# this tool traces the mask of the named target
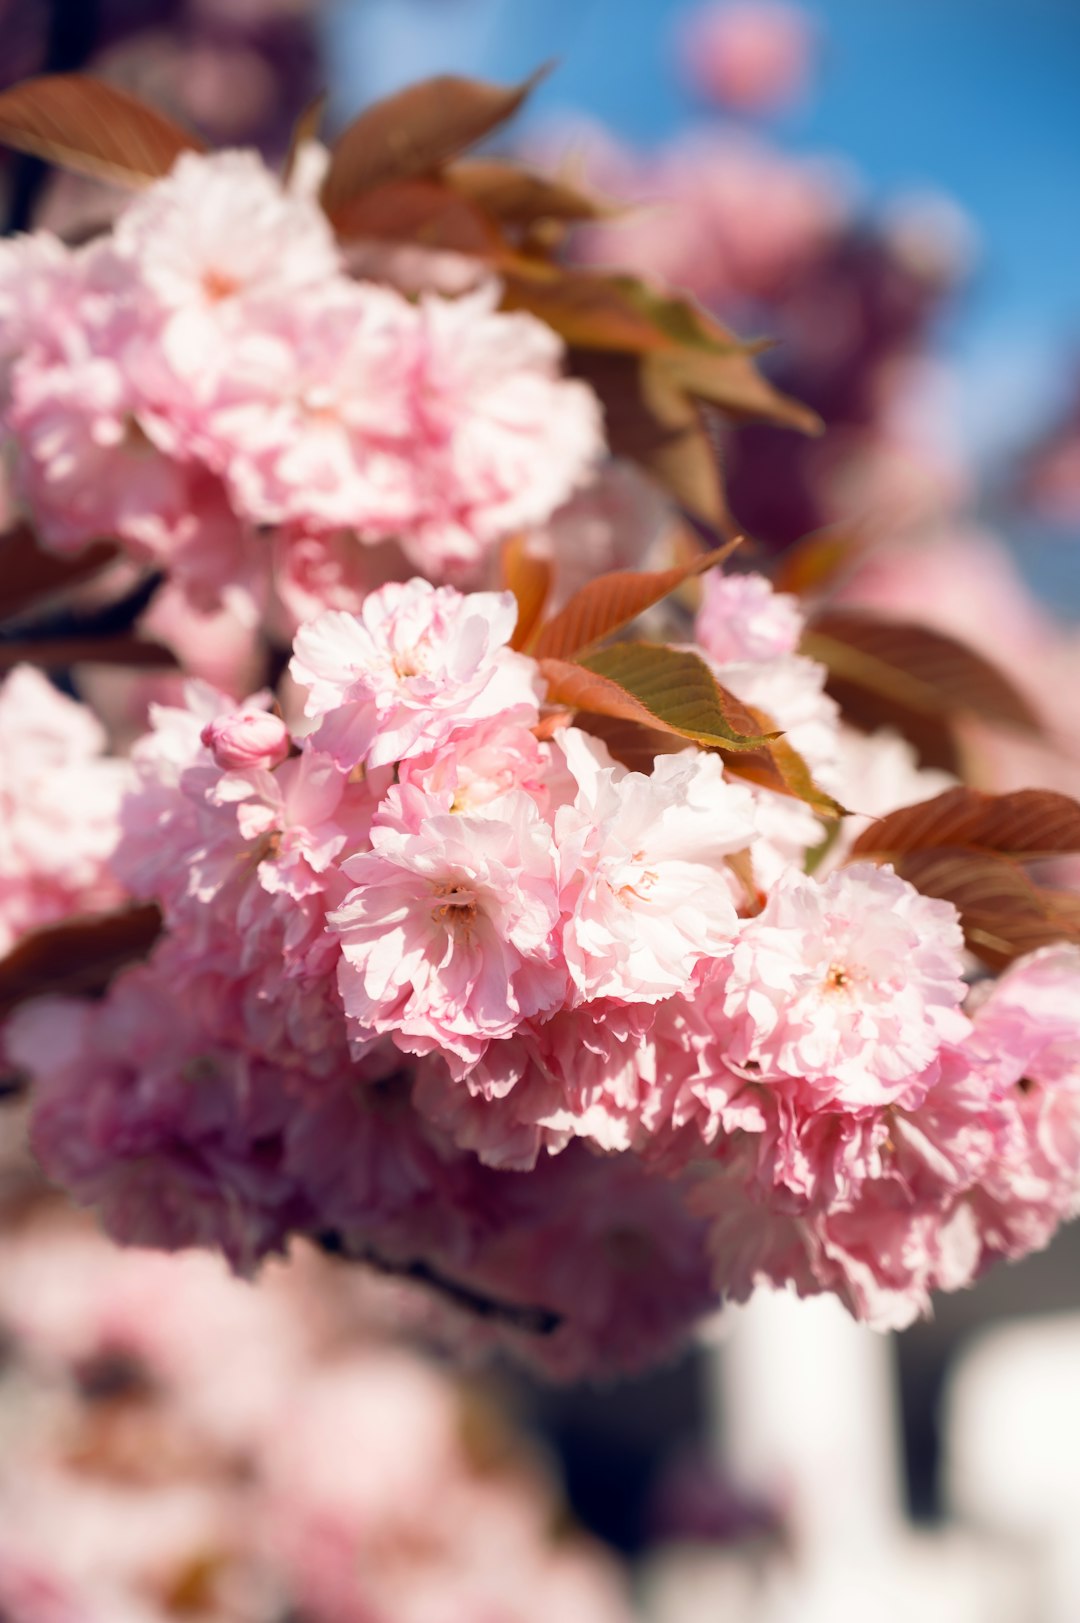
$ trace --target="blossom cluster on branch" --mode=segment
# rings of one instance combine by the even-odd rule
[[[767,384],[752,354],[689,299],[560,258],[564,229],[601,211],[571,187],[460,153],[512,112],[527,92],[452,80],[412,88],[360,116],[328,154],[299,139],[286,181],[246,153],[209,154],[151,110],[89,81],[46,80],[0,95],[0,133],[27,149],[142,183],[107,235],[75,249],[38,233],[0,251],[0,409],[21,528],[0,541],[0,750],[1,1013],[5,1088],[30,1085],[33,1144],[45,1171],[124,1243],[220,1249],[245,1274],[297,1237],[436,1289],[452,1336],[505,1344],[560,1377],[640,1368],[671,1350],[715,1307],[765,1282],[836,1295],[870,1324],[900,1326],[989,1265],[1040,1247],[1080,1205],[1080,905],[1055,861],[1080,853],[1080,804],[1048,790],[985,796],[951,777],[959,718],[1037,727],[1030,704],[987,660],[941,633],[812,601],[826,536],[784,565],[810,605],[756,573],[721,573],[738,544],[728,528],[708,426],[715,411],[815,431],[817,419]],[[226,601],[250,622],[240,664],[263,666],[269,685],[246,697],[197,680],[158,700],[127,761],[107,759],[98,722],[21,659],[105,696],[95,665],[170,660],[131,629],[169,594],[201,607]],[[355,258],[401,269],[404,250],[419,292],[350,275]],[[189,624],[174,662],[197,668]],[[601,404],[610,440],[629,461],[605,464]]]
[[[389,572],[388,546],[432,579],[476,580],[502,538],[546,521],[596,469],[603,446],[599,405],[586,383],[561,377],[562,344],[550,328],[527,313],[501,313],[493,280],[457,300],[430,293],[413,303],[391,287],[353,280],[311,186],[288,189],[255,154],[185,152],[170,173],[126,204],[110,233],[74,250],[44,232],[0,244],[0,419],[16,507],[31,515],[43,545],[68,554],[105,535],[173,575],[200,608],[228,601],[249,619],[272,606],[270,579],[279,576],[287,619],[302,582],[320,574],[337,582],[335,539],[345,530],[354,540],[353,577]],[[380,562],[364,565],[363,550],[381,546]]]
[[[741,777],[739,759],[671,737],[647,773],[623,766],[600,737],[557,707],[557,663],[510,647],[518,612],[512,593],[464,593],[417,579],[369,593],[359,616],[331,610],[300,628],[291,672],[307,697],[303,725],[290,729],[263,692],[240,707],[207,687],[192,687],[186,709],[160,709],[132,755],[137,782],[124,800],[112,870],[131,896],[160,906],[164,931],[149,963],[121,975],[102,1004],[47,998],[26,1005],[8,1024],[8,1054],[34,1078],[33,1140],[45,1169],[127,1243],[219,1246],[245,1271],[297,1232],[333,1238],[334,1249],[428,1274],[497,1307],[489,1322],[558,1373],[637,1365],[668,1345],[714,1302],[745,1297],[760,1280],[838,1294],[857,1315],[879,1326],[904,1324],[928,1305],[930,1290],[966,1285],[993,1259],[1042,1246],[1080,1197],[1079,948],[1051,945],[1020,959],[995,986],[970,988],[959,910],[859,852],[879,825],[854,815],[832,833],[806,801]],[[821,686],[822,668],[795,651],[801,617],[762,577],[711,574],[698,619],[699,645],[721,693],[761,701],[831,791],[863,813],[884,813],[941,787],[894,738],[849,736]],[[882,801],[868,801],[876,762]]]

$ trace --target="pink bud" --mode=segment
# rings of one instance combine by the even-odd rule
[[[226,771],[273,767],[286,758],[290,745],[289,734],[284,722],[275,714],[260,710],[239,710],[216,718],[207,723],[201,734],[202,743],[211,750],[217,765]]]
[[[788,0],[712,0],[685,19],[679,44],[684,69],[693,88],[707,99],[744,114],[766,113],[786,108],[803,95],[812,75],[817,39],[813,18]]]

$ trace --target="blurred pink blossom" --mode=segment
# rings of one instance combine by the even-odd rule
[[[704,98],[740,113],[770,112],[800,100],[808,89],[816,63],[817,29],[812,16],[800,6],[781,0],[710,0],[682,18],[677,38],[680,66],[689,84]]]

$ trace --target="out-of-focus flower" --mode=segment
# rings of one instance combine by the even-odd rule
[[[129,770],[124,762],[105,758],[105,733],[90,710],[60,693],[44,676],[29,666],[16,667],[0,685],[0,956],[27,930],[58,921],[73,913],[106,909],[122,898],[122,888],[107,867],[118,836],[120,800],[129,781]]]
[[[799,6],[783,0],[710,0],[684,18],[677,40],[680,64],[689,83],[699,94],[737,112],[754,113],[773,111],[801,98],[808,87],[814,66],[817,41],[813,18]]]

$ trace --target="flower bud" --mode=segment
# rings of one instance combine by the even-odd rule
[[[273,767],[285,759],[289,751],[290,739],[285,723],[275,714],[260,710],[239,710],[215,718],[206,724],[201,733],[202,743],[211,750],[216,764],[226,771]]]

